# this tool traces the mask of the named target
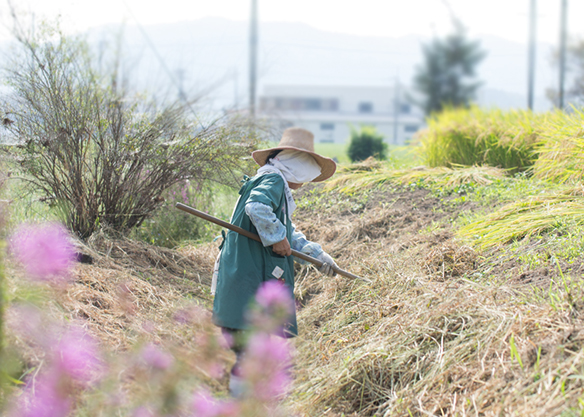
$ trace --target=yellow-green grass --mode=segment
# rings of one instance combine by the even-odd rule
[[[319,154],[336,160],[338,163],[343,164],[350,163],[347,153],[348,143],[315,143],[315,152]]]
[[[484,109],[474,106],[468,109],[449,109],[428,119],[428,128],[419,134],[417,140],[419,153],[426,165],[433,167],[463,165],[467,166],[478,165],[487,165],[520,171],[532,166],[536,157],[534,150],[541,134],[541,122],[546,119],[546,115],[523,110],[507,111],[496,109]]]
[[[458,167],[454,168],[444,167],[436,167],[430,168],[422,166],[417,168],[395,169],[393,164],[373,161],[367,161],[361,164],[355,164],[341,169],[338,175],[326,183],[326,190],[338,189],[342,192],[349,193],[389,183],[400,185],[416,184],[450,188],[464,184],[487,185],[498,179],[504,178],[506,174],[505,170],[491,167]]]
[[[551,194],[535,196],[528,199],[507,204],[489,215],[480,218],[462,227],[458,232],[458,236],[472,240],[475,246],[485,249],[498,246],[516,240],[556,230],[560,231],[570,225],[577,226],[584,224],[584,189],[580,186]]]
[[[548,116],[542,134],[543,140],[537,148],[538,157],[533,167],[534,175],[539,178],[559,183],[581,183],[584,179],[584,112],[574,108],[572,113],[556,112]]]

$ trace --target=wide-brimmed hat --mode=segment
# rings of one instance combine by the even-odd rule
[[[305,152],[314,157],[321,169],[321,174],[311,182],[324,181],[333,175],[336,170],[336,163],[330,158],[322,156],[314,152],[314,135],[309,131],[305,129],[296,127],[292,127],[285,130],[277,147],[267,149],[254,151],[252,154],[253,159],[261,166],[266,165],[268,156],[274,151],[289,149]]]

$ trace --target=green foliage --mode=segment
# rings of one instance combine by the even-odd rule
[[[172,248],[183,245],[188,242],[199,242],[203,240],[209,240],[220,234],[220,227],[175,208],[176,202],[180,202],[208,213],[223,220],[228,221],[238,196],[237,192],[234,188],[216,185],[208,187],[203,187],[185,182],[173,186],[163,194],[164,200],[159,210],[139,227],[134,230],[132,237],[154,245]]]
[[[358,161],[362,161],[372,156],[379,160],[384,160],[386,157],[387,144],[383,143],[383,136],[377,132],[375,128],[370,126],[364,126],[358,131],[352,128],[351,133],[349,146],[347,152],[349,159],[353,162]]]
[[[414,80],[415,89],[424,97],[419,103],[427,115],[441,111],[446,106],[457,107],[468,106],[472,100],[480,83],[473,80],[475,73],[476,67],[485,56],[484,52],[477,41],[468,41],[464,27],[459,22],[455,22],[455,32],[442,39],[436,38],[428,44],[423,45],[423,51],[424,61],[421,67],[418,67]]]
[[[41,37],[33,39],[19,33],[20,49],[15,53],[4,73],[12,88],[12,96],[5,98],[0,116],[7,121],[4,126],[19,143],[11,157],[20,163],[16,168],[45,201],[59,208],[68,227],[84,239],[104,224],[123,233],[139,225],[163,204],[162,194],[172,185],[189,180],[202,184],[212,181],[234,185],[242,170],[248,170],[252,162],[243,158],[253,149],[256,139],[245,120],[225,119],[203,124],[193,110],[190,102],[158,102],[130,93],[120,75],[118,56],[114,56],[108,71],[96,63],[101,61],[92,54],[86,41],[80,38],[69,38],[59,33],[40,30]]]
[[[532,166],[537,156],[535,150],[538,142],[541,138],[546,116],[528,111],[504,111],[497,109],[484,110],[472,105],[471,109],[449,109],[428,119],[428,128],[418,136],[418,151],[425,164],[432,167],[443,166],[451,167],[458,165],[470,166],[475,165],[488,165],[516,171],[524,170]]]

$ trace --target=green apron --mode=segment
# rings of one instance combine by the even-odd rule
[[[259,242],[252,240],[233,231],[228,231],[223,242],[220,256],[216,290],[213,309],[213,322],[219,326],[234,329],[248,329],[246,313],[262,283],[278,277],[282,269],[283,273],[279,279],[283,280],[293,300],[294,280],[294,256],[283,257],[273,252],[271,247],[265,247]],[[287,206],[284,188],[284,180],[279,174],[266,174],[246,180],[239,192],[240,196],[232,217],[231,223],[253,233],[259,233],[244,210],[248,202],[259,202],[272,208],[276,216],[285,226],[288,241],[292,243],[292,223],[287,217]],[[297,325],[295,311],[284,326],[285,333],[293,336],[297,336]]]

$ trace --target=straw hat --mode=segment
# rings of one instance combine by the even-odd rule
[[[275,150],[279,150],[290,149],[304,152],[309,154],[314,157],[321,169],[321,174],[311,182],[318,182],[326,180],[333,175],[336,169],[336,164],[332,159],[319,155],[314,152],[314,135],[309,131],[305,129],[296,127],[292,127],[285,130],[277,147],[261,150],[254,151],[252,154],[253,159],[261,166],[266,165],[268,156]]]

